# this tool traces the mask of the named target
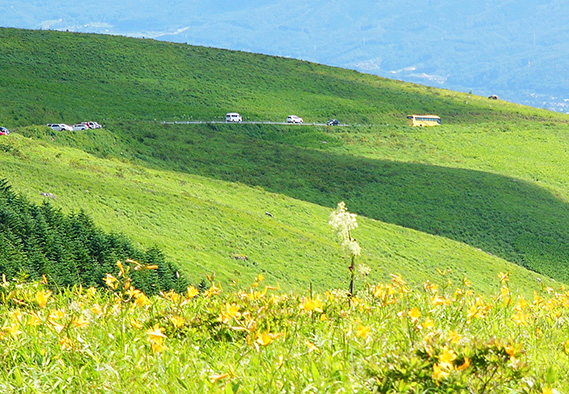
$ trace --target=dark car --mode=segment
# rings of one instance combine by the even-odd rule
[[[8,135],[10,133],[8,129],[4,127],[0,127],[0,135]]]
[[[331,126],[337,126],[341,123],[336,119],[331,119],[333,120],[329,120],[326,124],[326,125]]]

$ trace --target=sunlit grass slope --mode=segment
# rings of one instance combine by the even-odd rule
[[[96,118],[100,120],[135,119],[223,119],[225,112],[238,111],[248,120],[284,120],[289,113],[300,114],[307,122],[325,121],[333,117],[352,123],[400,123],[407,113],[433,112],[442,115],[445,122],[491,122],[520,119],[560,119],[555,114],[482,98],[404,83],[346,70],[290,59],[141,39],[60,32],[0,29],[0,51],[2,55],[0,66],[0,93],[4,99],[0,111],[0,119],[7,121],[8,126],[78,121],[85,118]]]
[[[368,217],[460,241],[559,280],[569,281],[567,266],[569,252],[564,246],[569,240],[569,206],[560,198],[565,180],[563,161],[564,144],[563,133],[564,126],[553,127],[543,126],[539,138],[549,140],[533,151],[516,141],[524,132],[528,141],[533,136],[524,130],[504,138],[502,132],[479,131],[479,137],[491,142],[499,132],[501,145],[510,139],[514,147],[511,154],[491,155],[499,149],[497,140],[489,155],[484,156],[482,147],[472,153],[487,163],[494,165],[493,171],[482,171],[472,164],[462,167],[445,158],[443,140],[453,138],[465,145],[466,133],[445,129],[421,132],[406,128],[377,127],[368,128],[330,129],[245,125],[161,125],[144,122],[131,122],[112,125],[117,143],[106,140],[101,133],[90,138],[85,135],[53,133],[56,144],[78,146],[97,155],[123,157],[157,168],[179,171],[234,182],[239,182],[331,208],[344,199],[353,211]],[[535,182],[529,171],[545,174],[541,184]],[[549,145],[558,147],[549,152],[549,165],[545,159],[545,147]],[[21,131],[36,138],[47,138],[45,134]],[[456,149],[468,160],[468,148]],[[440,149],[433,147],[435,142],[442,145]],[[547,173],[546,168],[560,168]],[[432,141],[430,146],[420,140]],[[431,157],[424,151],[435,152]],[[516,160],[520,166],[510,165]]]
[[[508,260],[567,282],[569,211],[564,200],[569,190],[564,168],[567,116],[465,94],[419,86],[296,60],[137,39],[56,32],[0,29],[0,48],[5,61],[0,64],[0,93],[4,99],[0,112],[0,122],[24,136],[43,141],[38,145],[14,135],[4,144],[5,174],[14,186],[37,196],[40,188],[60,190],[56,205],[89,210],[101,225],[127,233],[141,243],[155,242],[189,270],[196,281],[212,270],[229,280],[256,274],[262,263],[266,271],[293,284],[327,286],[346,276],[343,264],[326,271],[310,261],[327,261],[338,253],[333,240],[303,235],[321,227],[321,234],[328,234],[327,215],[341,199],[346,201],[350,210],[371,218],[470,244],[455,250],[480,250]],[[292,112],[309,122],[335,118],[364,127],[334,128],[233,125],[162,125],[156,120],[221,119],[227,111],[239,111],[249,120],[282,120]],[[29,125],[63,121],[70,123],[90,119],[105,122],[107,132],[55,133]],[[373,246],[361,245],[375,258],[382,255],[381,264],[373,263],[377,276],[393,270],[378,268],[397,260],[381,244],[391,240],[377,229],[370,232]],[[438,129],[416,130],[403,125],[406,113],[440,113],[444,126]],[[280,224],[283,215],[296,216],[287,204],[312,207],[319,214],[300,227],[295,220]],[[424,234],[416,249],[433,252],[432,262],[442,266],[455,259],[434,257],[439,245]],[[31,146],[44,146],[46,156],[19,157]],[[292,261],[305,269],[291,268]],[[416,265],[428,264],[419,257]],[[80,149],[94,156],[81,156]],[[278,230],[274,221],[287,228]],[[408,269],[397,263],[395,270]]]
[[[213,273],[226,287],[235,281],[250,283],[259,272],[284,289],[308,290],[347,287],[347,267],[328,221],[330,209],[238,183],[232,183],[172,171],[149,169],[125,160],[99,158],[74,148],[58,147],[37,139],[29,139],[14,133],[10,139],[3,140],[0,151],[4,177],[20,192],[39,202],[41,192],[53,193],[57,198],[50,203],[67,211],[83,209],[107,230],[122,232],[144,247],[159,246],[166,256],[180,266],[195,285]],[[438,270],[452,269],[448,277],[459,282],[465,274],[475,285],[475,289],[483,292],[496,291],[496,283],[486,278],[496,278],[499,272],[510,272],[520,290],[528,293],[540,287],[535,274],[487,253],[451,240],[360,217],[360,226],[354,233],[363,248],[362,262],[373,268],[369,280],[386,280],[391,272],[402,274],[413,284],[440,276]],[[111,140],[116,137],[106,131],[79,132],[81,136],[96,136]]]

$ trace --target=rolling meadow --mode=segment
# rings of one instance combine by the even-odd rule
[[[0,386],[4,392],[160,392],[289,393],[391,392],[538,393],[568,392],[567,298],[569,221],[568,118],[564,115],[469,94],[431,88],[291,59],[121,37],[0,28],[0,49],[5,61],[0,64],[0,123],[12,132],[0,138],[0,178],[37,207],[46,205],[65,215],[86,214],[101,231],[126,237],[137,250],[157,249],[188,285],[185,290],[144,294],[131,279],[134,272],[154,266],[125,255],[95,282],[62,286],[50,275],[24,280],[22,275],[5,275],[0,282],[0,335],[2,368]],[[357,227],[350,230],[362,250],[355,258],[355,294],[347,294],[351,261],[329,224],[330,214],[342,200],[357,217]],[[226,112],[240,112],[246,121],[283,121],[289,113],[302,116],[307,123],[323,123],[335,117],[348,126],[228,124],[163,124],[167,121],[223,121]],[[409,113],[437,113],[444,121],[440,128],[412,128],[404,123]],[[51,131],[45,123],[99,121],[104,129],[67,132]]]

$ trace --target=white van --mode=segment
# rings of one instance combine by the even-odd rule
[[[226,116],[226,122],[242,122],[242,118],[240,114],[238,113],[227,113]]]
[[[289,115],[287,118],[287,123],[293,123],[302,124],[303,122],[303,118],[300,117],[295,115]]]

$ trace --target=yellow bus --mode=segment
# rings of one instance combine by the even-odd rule
[[[407,115],[407,123],[412,126],[426,127],[429,126],[437,126],[441,125],[441,118],[436,115]]]

